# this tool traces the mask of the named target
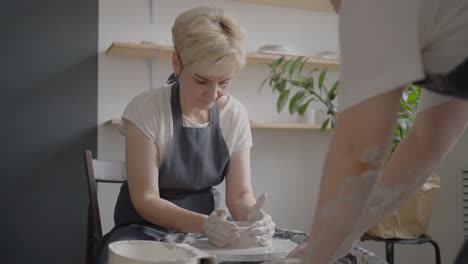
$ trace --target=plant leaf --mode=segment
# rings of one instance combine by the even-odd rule
[[[306,57],[302,57],[300,66],[299,67],[298,74],[300,75],[302,72],[302,70],[304,66],[307,61],[308,58]]]
[[[277,101],[277,110],[279,114],[284,108],[289,97],[290,90],[285,90],[283,91],[282,91]]]
[[[299,106],[300,100],[304,98],[305,93],[302,91],[298,91],[291,99],[289,105],[289,112],[291,115],[295,113],[297,110]]]
[[[328,125],[328,124],[330,121],[330,120],[328,117],[322,124],[321,128],[320,129],[321,132],[325,131],[327,129]]]
[[[398,143],[403,139],[399,136],[395,135],[393,138],[393,143]]]
[[[410,131],[412,127],[412,123],[413,124],[411,120],[412,119],[403,119],[405,123],[406,127],[406,131]]]
[[[394,131],[394,135],[401,135],[401,130],[400,130],[398,125],[397,125]]]
[[[306,79],[305,84],[305,88],[308,89],[312,89],[313,91],[314,87],[314,80],[313,76],[310,76]]]
[[[334,100],[336,98],[337,94],[337,92],[336,92],[338,88],[339,83],[337,80],[333,85],[333,86],[331,90],[327,92],[327,98],[330,102]],[[327,90],[325,86],[323,86],[323,89],[326,91]]]
[[[268,77],[264,79],[260,86],[258,93],[260,93],[265,85],[267,81],[271,81],[271,77],[273,76],[268,76]]]
[[[281,73],[284,74],[288,72],[289,72],[289,70],[294,61],[295,60],[289,59],[282,65],[282,68]]]
[[[308,107],[308,106],[313,99],[309,99],[306,103],[301,104],[298,108],[298,110],[297,110],[300,115],[303,116]]]
[[[337,91],[339,87],[339,82],[338,80],[333,84],[332,88],[329,93],[331,92],[336,93],[337,93]]]
[[[282,56],[280,58],[276,60],[269,64],[268,65],[274,72],[278,66],[286,59],[284,58],[286,57]]]
[[[407,100],[408,103],[416,103],[419,98],[419,94],[416,92],[411,93],[408,97]]]
[[[398,120],[398,124],[401,129],[401,130],[406,131],[407,131],[407,127],[406,124],[405,119],[403,119],[399,118]]]
[[[404,110],[408,111],[409,113],[413,113],[414,111],[414,110],[411,106],[407,104],[403,104],[402,106]]]
[[[325,67],[321,72],[319,76],[318,85],[319,88],[322,88],[325,78],[327,71],[327,70]]]
[[[298,87],[302,87],[302,83],[300,81],[296,80],[288,80],[289,84],[290,83],[294,86]]]
[[[405,113],[400,113],[399,116],[399,118],[403,118],[408,119],[411,117],[407,114]]]
[[[319,71],[319,69],[317,68],[315,68],[311,70],[305,75],[304,76],[308,77],[306,78],[313,76],[315,72]]]
[[[301,56],[299,57],[297,57],[293,62],[290,68],[289,69],[289,76],[292,76],[293,74],[299,66],[301,62],[301,60],[305,57]]]
[[[279,92],[283,92],[286,88],[286,83],[287,83],[286,79],[283,79],[279,80],[279,81],[275,83],[274,88],[275,89],[279,91]]]
[[[408,91],[406,90],[404,91],[403,91],[402,95],[402,99],[403,101],[407,101],[408,99]]]
[[[270,76],[269,82],[269,86],[274,87],[273,83],[277,82],[280,78],[281,77],[281,73],[274,73],[274,74]]]

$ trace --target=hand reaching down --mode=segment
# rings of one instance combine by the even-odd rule
[[[271,244],[272,238],[275,232],[275,224],[269,214],[265,213],[262,209],[266,199],[266,194],[262,194],[257,200],[256,204],[252,206],[247,217],[248,221],[252,222],[250,229],[250,234],[256,237],[258,244],[263,246],[267,246]]]
[[[218,209],[213,211],[211,215],[204,220],[203,227],[204,234],[208,239],[211,243],[219,247],[225,247],[232,244],[236,243],[239,237],[239,231],[237,226],[233,223],[227,221],[227,214],[226,210],[222,209]]]

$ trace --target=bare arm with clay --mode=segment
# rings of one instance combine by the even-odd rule
[[[255,237],[258,242],[258,244],[264,246],[270,243],[275,231],[275,224],[270,215],[261,210],[266,197],[260,198],[256,201],[254,197],[251,181],[250,166],[250,149],[241,151],[234,152],[231,157],[229,170],[226,176],[226,203],[233,218],[237,221],[248,221],[253,222],[250,231],[251,235]],[[261,206],[255,206],[260,199]]]
[[[396,210],[416,191],[423,185],[436,167],[445,157],[449,151],[458,140],[465,130],[468,119],[468,101],[457,99],[453,99],[419,113],[415,119],[413,127],[409,134],[399,145],[387,164],[374,190],[367,206],[366,213],[362,218],[356,230],[357,239],[367,230],[376,224],[385,217],[390,215]]]
[[[393,212],[415,191],[425,182],[435,167],[445,156],[464,131],[468,120],[468,102],[456,98],[418,114],[412,130],[408,136],[399,146],[385,167],[380,173],[387,152],[377,155],[375,160],[370,159],[366,162],[361,154],[366,153],[366,149],[350,143],[359,138],[378,138],[370,130],[352,131],[352,125],[362,119],[358,113],[360,108],[371,110],[372,101],[383,103],[392,100],[392,94],[399,94],[398,89],[388,94],[371,99],[343,113],[340,117],[341,123],[337,127],[327,160],[319,201],[307,253],[306,263],[333,263],[348,253],[354,242],[368,229]],[[338,161],[340,157],[347,159],[342,153],[346,153],[346,148],[351,156],[360,158],[355,158],[354,166],[336,166],[331,168],[327,165]],[[306,247],[302,247],[290,256],[303,258]],[[352,135],[344,136],[339,132],[343,130],[358,135],[355,139],[351,139]],[[368,150],[387,151],[390,147],[369,147]],[[335,177],[327,177],[327,171],[333,171]],[[375,146],[389,146],[389,139],[387,143],[375,144]],[[383,120],[374,124],[382,124],[390,122]],[[348,172],[354,169],[357,173],[353,175]],[[376,108],[368,113],[377,113]],[[372,165],[372,161],[382,161]],[[386,114],[390,120],[391,114]],[[342,174],[341,179],[336,176]],[[361,177],[358,173],[361,168]],[[368,169],[367,176],[364,171]],[[390,134],[393,129],[389,128]]]
[[[348,248],[343,248],[341,244],[348,244],[353,242],[353,237],[350,236],[365,211],[367,201],[375,185],[391,147],[391,142],[402,89],[397,89],[387,93],[373,98],[340,113],[337,118],[337,123],[325,162],[318,202],[309,240],[309,245],[305,259],[305,263],[333,263],[347,253]]]
[[[158,158],[158,148],[132,123],[128,121],[128,134],[126,137],[126,158],[128,181],[131,199],[137,212],[144,218],[153,223],[182,232],[192,232],[205,234],[215,245],[223,246],[236,242],[238,235],[238,228],[234,224],[227,221],[226,216],[222,212],[216,211],[209,216],[197,213],[180,207],[170,202],[160,198],[158,181],[159,177],[157,162]]]

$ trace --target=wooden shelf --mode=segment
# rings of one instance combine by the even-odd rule
[[[251,121],[250,124],[252,129],[263,129],[284,130],[320,130],[321,126],[322,125],[312,124],[291,123],[269,123],[257,122]]]
[[[118,127],[120,125],[121,121],[121,119],[119,118],[113,118],[115,119],[111,119],[107,121],[106,121],[104,125],[107,127]]]
[[[163,45],[146,43],[132,43],[118,42],[114,42],[106,51],[106,55],[113,56],[121,56],[139,58],[149,58],[153,56],[153,55],[157,55],[161,56],[168,57],[172,54],[173,47],[167,45]]]
[[[290,123],[267,123],[250,121],[251,127],[253,129],[263,129],[284,130],[320,130],[321,126],[321,125],[316,124],[312,124]],[[106,121],[104,125],[107,127],[117,127],[121,124],[121,119],[117,118],[116,118]]]
[[[268,5],[284,7],[300,9],[315,11],[324,12],[330,12],[334,13],[335,11],[331,4],[330,4],[329,0],[233,0],[231,1],[251,3],[263,5]]]
[[[337,60],[319,58],[309,57],[306,62],[305,65],[309,67],[327,68],[330,71],[339,71],[340,67],[340,62]],[[276,55],[256,53],[252,53],[248,54],[248,63],[252,64],[256,64],[265,65],[270,63],[276,60],[281,57],[280,55]],[[286,56],[287,59],[293,57],[291,56]]]
[[[162,58],[171,58],[173,47],[165,45],[142,43],[141,44],[133,43],[113,42],[106,52],[106,54],[110,56],[122,56],[138,58],[150,58],[154,56]],[[312,67],[326,68],[331,71],[338,71],[340,67],[340,62],[336,60],[309,57],[306,63],[307,66]],[[250,53],[248,56],[248,63],[253,64],[265,65],[274,61],[280,57],[279,55],[275,55],[255,53]],[[291,58],[290,56],[285,58]]]

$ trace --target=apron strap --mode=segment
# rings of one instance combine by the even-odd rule
[[[172,85],[171,90],[171,107],[172,111],[173,123],[174,130],[183,127],[182,113],[181,111],[179,87],[179,81],[177,81]]]

